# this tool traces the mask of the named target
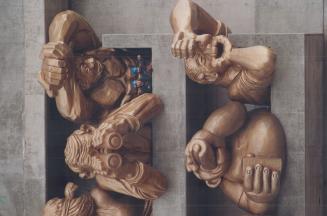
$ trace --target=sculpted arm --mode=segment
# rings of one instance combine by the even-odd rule
[[[216,20],[212,17],[203,9],[199,6],[190,0],[179,0],[176,5],[171,14],[170,21],[174,34],[175,34],[171,48],[172,53],[175,57],[184,58],[193,57],[195,54],[195,50],[197,46],[204,47],[209,43],[212,36],[219,35],[227,35],[230,31],[226,25],[218,20]]]
[[[217,187],[220,183],[223,175],[228,165],[228,157],[225,145],[225,138],[236,132],[244,123],[246,114],[245,106],[237,102],[229,102],[221,108],[212,113],[205,123],[202,129],[196,133],[186,147],[186,159],[187,163],[186,166],[188,171],[193,173],[200,179],[205,180],[209,187]]]
[[[200,34],[208,34],[215,35],[219,34],[220,27],[221,23],[208,14],[207,12],[198,5],[190,0],[179,0],[176,5],[171,14],[170,20],[174,33],[183,32],[187,34],[191,33]]]
[[[90,118],[94,108],[94,104],[90,99],[85,96],[76,79],[76,71],[81,69],[75,64],[76,58],[73,53],[96,48],[101,45],[94,32],[87,22],[79,15],[72,11],[65,11],[56,15],[49,28],[49,43],[45,44],[41,53],[41,57],[43,60],[41,73],[39,75],[39,81],[46,91],[49,97],[55,98],[58,109],[62,116],[72,121],[84,121]]]
[[[70,46],[74,52],[83,52],[94,49],[99,48],[101,44],[94,31],[84,18],[75,12],[68,10],[60,13],[55,16],[49,28],[49,42],[56,42],[60,41]]]

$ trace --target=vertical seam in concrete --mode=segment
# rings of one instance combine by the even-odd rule
[[[324,90],[327,82],[327,76],[326,72],[327,66],[326,51],[327,45],[326,41],[327,37],[327,29],[326,25],[327,13],[326,15],[327,0],[323,0],[323,37],[324,35],[323,45],[324,49],[323,50],[323,81],[322,86]],[[327,213],[326,201],[327,199],[325,198],[327,193],[326,187],[325,186],[327,174],[327,170],[323,166],[323,194],[322,199],[324,200],[320,201],[323,203],[323,214],[324,216],[326,211]],[[326,101],[327,96],[327,92],[323,90],[323,130],[325,131],[327,124],[327,120],[326,116],[327,110],[327,99]],[[326,142],[327,144],[327,133],[322,133],[324,134],[323,139],[323,155],[326,155],[327,151]]]
[[[22,154],[23,160],[22,164],[23,178],[23,216],[27,215],[26,214],[25,201],[25,192],[26,194],[25,187],[25,166],[24,168],[25,160],[25,148],[26,144],[25,135],[25,126],[26,128],[25,121],[25,79],[26,67],[24,66],[24,74],[23,72],[24,78],[24,88],[23,86],[24,92],[24,97],[23,106],[22,117],[23,131],[24,131],[22,143]],[[22,4],[23,10],[22,9],[23,15],[23,22],[24,34],[23,38],[24,48],[23,53],[24,51],[24,65],[26,64],[25,50],[26,46],[26,37],[25,14],[25,2],[26,1],[22,0]]]

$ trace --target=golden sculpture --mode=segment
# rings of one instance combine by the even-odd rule
[[[228,38],[229,29],[224,23],[213,18],[199,6],[190,0],[179,0],[171,15],[171,25],[175,35],[172,44],[171,51],[175,57],[184,58],[186,74],[190,79],[201,84],[210,84],[219,85],[228,89],[229,96],[232,101],[212,113],[205,123],[202,129],[196,133],[186,147],[186,167],[188,172],[193,172],[196,177],[205,181],[208,186],[214,188],[219,186],[224,193],[228,197],[241,208],[254,214],[264,214],[272,208],[278,194],[285,153],[286,140],[282,126],[276,117],[271,113],[263,109],[256,109],[248,113],[242,103],[259,104],[269,104],[269,88],[274,74],[276,57],[272,49],[262,46],[257,46],[246,48],[234,48]]]
[[[196,133],[186,147],[186,166],[188,171],[194,173],[199,179],[204,180],[209,187],[220,187],[223,192],[234,202],[242,208],[255,214],[262,214],[269,211],[279,192],[280,178],[284,161],[286,140],[282,126],[276,117],[268,111],[261,109],[257,109],[250,112],[247,112],[243,104],[236,102],[228,102],[227,104],[213,112],[204,124],[203,128]],[[230,154],[226,146],[230,145],[232,149]]]
[[[68,138],[65,153],[65,159],[67,164],[71,170],[79,174],[79,177],[88,179],[95,178],[99,186],[103,189],[116,192],[137,198],[147,200],[153,200],[157,198],[165,192],[167,188],[166,179],[161,173],[147,165],[150,161],[150,142],[151,136],[149,128],[140,129],[145,124],[161,110],[162,106],[161,101],[155,96],[151,94],[143,94],[124,105],[111,114],[96,128],[90,125],[82,125],[81,129],[76,131]]]
[[[65,11],[56,15],[49,28],[49,43],[45,44],[41,53],[41,57],[43,60],[42,69],[39,75],[39,80],[46,91],[49,97],[55,98],[58,110],[63,117],[69,120],[80,123],[87,121],[97,122],[104,116],[109,113],[114,109],[143,93],[142,91],[136,91],[131,85],[131,75],[130,67],[137,66],[138,62],[136,58],[123,50],[119,50],[106,48],[100,48],[101,44],[98,39],[93,30],[83,17],[72,11]],[[140,80],[134,80],[141,86]]]
[[[45,209],[44,215],[52,215],[53,205],[61,209],[59,215],[71,216],[76,215],[88,216],[95,215],[107,215],[110,209],[115,209],[109,215],[122,216],[137,215],[122,208],[122,204],[112,198],[102,190],[115,192],[145,201],[145,211],[142,216],[150,215],[152,201],[162,195],[167,190],[167,180],[161,173],[150,166],[151,158],[151,128],[150,121],[161,112],[163,105],[160,99],[151,93],[151,85],[148,79],[151,75],[152,70],[151,63],[143,61],[141,56],[135,56],[124,50],[101,48],[101,44],[93,30],[83,17],[72,11],[65,11],[58,14],[51,23],[49,30],[49,43],[45,44],[41,52],[42,68],[38,79],[46,91],[48,96],[55,99],[58,111],[65,118],[73,122],[82,123],[81,127],[68,137],[65,152],[65,161],[69,168],[83,178],[88,179],[95,178],[98,186],[89,194],[74,199],[71,190],[77,187],[68,184],[66,190],[66,199],[50,201]],[[106,213],[99,213],[99,203],[102,203],[101,209],[109,209]],[[75,210],[69,209],[72,204]],[[94,193],[99,195],[93,196]]]
[[[151,208],[146,204],[143,209],[138,206],[130,204],[123,199],[118,200],[113,198],[113,196],[108,192],[97,187],[93,188],[89,193],[86,193],[77,198],[75,195],[75,191],[77,190],[78,186],[72,183],[67,183],[65,190],[65,198],[62,199],[58,198],[54,198],[48,201],[46,205],[43,210],[43,216],[106,216],[110,215],[121,216],[139,216],[140,214],[146,216],[151,216]]]
[[[246,48],[234,48],[229,40],[227,36],[230,31],[226,25],[220,21],[217,21],[204,11],[201,7],[189,0],[179,0],[171,15],[171,25],[175,35],[173,41],[171,49],[174,56],[180,58],[185,58],[185,63],[186,73],[190,79],[201,84],[210,84],[219,85],[228,89],[229,97],[234,100],[246,103],[265,104],[268,102],[268,89],[272,81],[275,65],[276,56],[270,48],[262,46],[257,46]]]

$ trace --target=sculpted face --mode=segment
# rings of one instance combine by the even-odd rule
[[[194,81],[199,83],[202,84],[208,84],[213,83],[219,78],[218,69],[218,68],[213,67],[211,63],[212,59],[213,58],[209,55],[203,53],[197,52],[193,58],[189,58],[185,60],[186,70],[188,77]]]
[[[79,70],[77,70],[76,77],[78,82],[83,90],[87,90],[91,88],[100,78],[103,70],[103,66],[100,61],[92,57],[88,57],[90,58],[83,59],[79,67]]]
[[[101,160],[100,154],[102,153],[97,149],[92,146],[92,137],[94,129],[93,127],[84,125],[81,129],[76,131],[68,138],[67,143],[65,150],[65,159],[66,163],[70,168],[73,172],[79,173],[79,177],[87,179],[94,178],[96,174],[105,174],[105,164]]]
[[[43,210],[43,216],[90,216],[94,215],[96,210],[95,208],[95,204],[93,198],[88,194],[81,195],[80,197],[75,197],[74,193],[77,188],[77,186],[72,183],[68,183],[66,186],[65,191],[65,198],[61,199],[60,198],[56,198],[49,200]]]
[[[195,55],[194,57],[185,59],[186,72],[189,78],[198,83],[203,84],[212,84],[222,79],[223,76],[230,64],[229,59],[230,52],[232,46],[230,42],[227,37],[221,36],[217,36],[212,39],[211,43],[208,44],[206,48],[200,48],[196,49]]]

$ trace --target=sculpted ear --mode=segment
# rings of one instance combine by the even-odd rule
[[[80,172],[79,175],[80,178],[85,179],[91,179],[95,178],[95,173],[93,172]]]
[[[91,126],[93,125],[87,124],[82,124],[80,128],[80,130],[84,132],[85,133],[93,133],[95,131],[95,127]]]

